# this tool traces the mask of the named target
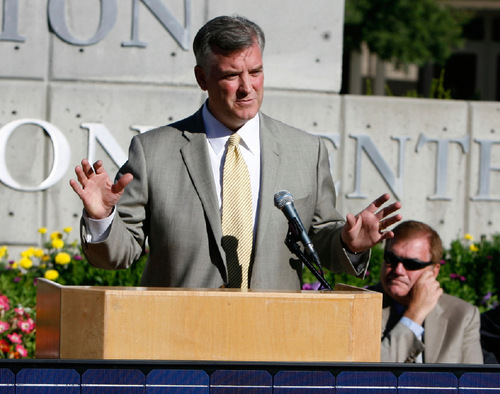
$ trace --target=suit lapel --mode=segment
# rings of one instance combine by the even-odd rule
[[[439,302],[435,307],[428,315],[424,322],[424,342],[425,346],[424,355],[424,363],[436,363],[441,351],[444,341],[444,337],[447,328],[448,320],[442,318],[443,309]]]
[[[226,257],[221,244],[222,234],[220,210],[213,178],[210,159],[207,146],[207,141],[205,133],[193,133],[185,131],[184,134],[189,141],[185,146],[181,148],[181,154],[185,164],[204,209],[205,214],[212,230],[218,248],[224,262]]]
[[[266,238],[266,230],[272,211],[270,210],[275,209],[273,204],[274,194],[279,190],[276,190],[277,181],[282,170],[281,161],[281,157],[282,147],[274,129],[274,125],[271,124],[266,116],[261,113],[260,118],[261,165],[259,205],[257,223],[257,227],[254,250],[256,260],[260,250],[259,246],[263,244]]]

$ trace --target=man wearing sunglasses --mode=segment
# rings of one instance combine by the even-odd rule
[[[381,361],[385,362],[462,363],[483,364],[480,342],[479,330],[480,324],[478,308],[456,297],[444,293],[437,280],[443,251],[441,238],[429,225],[415,221],[405,221],[393,229],[394,237],[386,241],[383,265],[381,271],[381,282],[373,289],[384,293],[383,303]]]

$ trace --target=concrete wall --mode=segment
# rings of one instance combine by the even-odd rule
[[[331,152],[332,175],[338,186],[338,208],[341,213],[358,212],[380,194],[389,191],[404,204],[403,216],[427,221],[436,228],[447,242],[468,232],[476,236],[498,232],[500,189],[500,139],[499,134],[500,104],[374,97],[340,96],[343,10],[343,0],[316,0],[309,2],[298,0],[136,0],[3,0],[2,16],[7,16],[0,32],[0,243],[21,248],[39,243],[38,228],[44,226],[53,231],[69,226],[77,229],[82,205],[67,183],[81,158],[103,159],[110,174],[114,175],[127,150],[131,137],[141,130],[175,121],[193,113],[204,102],[205,96],[197,86],[193,75],[194,57],[189,47],[197,30],[208,20],[218,15],[235,13],[246,16],[261,25],[267,36],[265,56],[266,91],[263,112],[312,133],[323,135]],[[176,23],[181,32],[176,41],[161,22],[173,29]],[[126,46],[129,41],[144,42],[145,46]],[[172,17],[162,19],[166,9]],[[50,184],[43,190],[42,182]]]

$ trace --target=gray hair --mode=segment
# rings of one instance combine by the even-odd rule
[[[219,16],[206,23],[198,32],[193,43],[193,48],[197,65],[205,68],[207,61],[212,54],[212,49],[214,46],[229,52],[241,50],[251,46],[257,41],[262,54],[265,46],[265,38],[263,30],[255,23],[241,16]]]

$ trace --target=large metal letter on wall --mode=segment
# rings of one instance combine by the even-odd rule
[[[99,26],[94,36],[86,40],[84,40],[74,37],[68,29],[65,17],[65,0],[49,0],[48,7],[48,16],[51,27],[57,36],[66,42],[75,45],[85,46],[94,44],[102,40],[111,31],[117,20],[117,7],[116,0],[100,0],[101,6],[101,10]]]
[[[6,185],[16,190],[28,192],[45,190],[53,186],[60,181],[67,171],[71,160],[71,151],[70,146],[66,138],[60,130],[50,123],[42,120],[34,119],[22,119],[13,121],[0,128],[0,181]],[[46,132],[51,140],[54,154],[52,168],[48,177],[38,185],[32,186],[22,185],[13,178],[8,169],[6,158],[7,142],[11,134],[20,126],[29,124],[39,126]]]
[[[362,152],[365,151],[369,158],[383,178],[395,196],[395,197],[399,199],[403,192],[404,168],[405,157],[404,150],[406,143],[410,138],[405,136],[401,136],[391,137],[391,139],[399,141],[399,166],[398,176],[395,175],[373,142],[370,136],[364,135],[351,135],[349,136],[357,141],[355,166],[356,164],[355,177],[355,191],[347,195],[348,198],[366,198],[366,196],[361,193],[361,166]]]
[[[448,159],[449,147],[450,143],[455,143],[459,144],[464,154],[468,153],[469,147],[469,136],[465,136],[460,139],[430,138],[422,133],[420,136],[416,149],[417,153],[425,143],[433,142],[437,144],[436,174],[435,187],[436,193],[432,196],[428,196],[429,200],[451,200],[446,191],[448,182],[447,179]]]
[[[23,42],[26,40],[25,37],[20,36],[18,32],[19,5],[19,0],[3,0],[3,20],[2,29],[0,32],[0,41],[12,41]]]
[[[83,123],[81,127],[88,130],[88,159],[90,163],[94,163],[96,160],[96,142],[98,141],[105,150],[116,165],[120,167],[127,161],[127,155],[121,148],[116,140],[110,132],[103,124],[95,123]]]
[[[185,26],[178,22],[170,10],[165,6],[161,0],[133,0],[132,33],[132,37],[130,41],[123,42],[121,46],[128,47],[134,46],[139,47],[146,47],[147,43],[140,41],[138,32],[139,14],[139,2],[143,2],[162,25],[172,36],[177,42],[183,50],[189,50],[191,42],[190,36],[191,22],[191,0],[184,0]]]
[[[500,201],[500,198],[494,198],[490,196],[490,171],[500,171],[500,167],[496,167],[491,165],[492,152],[491,152],[493,145],[500,144],[500,141],[496,141],[475,139],[474,141],[480,145],[480,156],[479,173],[478,180],[479,178],[478,194],[471,199],[474,201]]]

